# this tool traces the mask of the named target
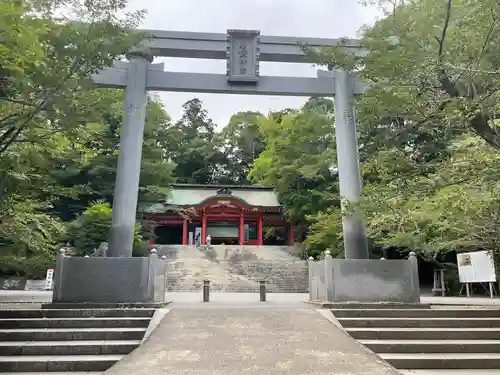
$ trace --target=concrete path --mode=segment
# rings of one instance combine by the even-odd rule
[[[347,335],[315,310],[311,309],[266,308],[256,312],[254,308],[222,307],[216,308],[197,309],[189,308],[174,308],[169,312],[149,338],[135,351],[110,369],[104,374],[167,375],[272,375],[284,374],[291,375],[318,375],[322,374],[351,375],[399,375],[399,373]]]
[[[52,298],[52,291],[20,291],[0,290],[0,303],[26,302],[50,302]],[[422,303],[440,304],[484,305],[500,305],[500,298],[474,297],[469,298],[465,297],[438,297],[422,295],[421,300]],[[220,292],[218,293],[211,293],[211,300],[218,303],[225,304],[246,304],[258,301],[259,293],[232,293]],[[296,304],[300,304],[308,300],[308,293],[268,293],[268,302],[291,305]],[[201,302],[202,296],[202,291],[197,292],[166,292],[167,300],[182,303],[196,303]]]

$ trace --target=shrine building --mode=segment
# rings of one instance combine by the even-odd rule
[[[154,231],[156,244],[173,244],[192,245],[198,242],[205,245],[207,235],[210,234],[212,244],[243,245],[284,245],[292,246],[294,241],[292,224],[286,220],[283,214],[283,209],[279,202],[278,195],[273,188],[254,186],[203,185],[189,184],[175,184],[169,187],[167,199],[165,204],[155,204],[142,211],[142,217]]]

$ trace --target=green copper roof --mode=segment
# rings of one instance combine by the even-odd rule
[[[255,186],[239,186],[217,185],[176,184],[170,187],[167,199],[167,204],[174,205],[185,206],[200,205],[210,198],[218,199],[226,199],[233,198],[251,206],[280,206],[278,195],[272,188],[268,188]]]

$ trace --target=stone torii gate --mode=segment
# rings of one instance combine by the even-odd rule
[[[119,156],[114,193],[112,226],[109,238],[108,257],[131,257],[138,195],[147,91],[176,91],[183,92],[293,96],[335,96],[335,124],[340,194],[346,201],[355,202],[360,199],[361,183],[355,117],[351,96],[364,92],[364,85],[354,80],[351,74],[343,69],[337,67],[332,72],[319,70],[316,78],[259,76],[259,61],[302,63],[310,63],[299,45],[307,45],[313,48],[343,44],[347,50],[357,54],[360,50],[357,40],[263,36],[256,30],[228,30],[227,34],[141,30],[151,35],[150,39],[143,42],[140,47],[127,54],[128,62],[119,62],[95,75],[94,80],[98,87],[125,89],[124,121],[121,128]],[[220,74],[165,72],[163,64],[152,64],[154,56],[208,59],[222,59],[227,61],[226,72]],[[343,217],[344,248],[346,259],[368,259],[369,255],[364,225],[360,213]]]

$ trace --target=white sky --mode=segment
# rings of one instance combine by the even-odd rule
[[[355,37],[362,24],[372,24],[379,13],[375,10],[363,7],[354,0],[179,0],[130,0],[130,9],[147,9],[147,15],[141,27],[147,29],[225,33],[227,29],[256,29],[261,31],[261,35],[295,36],[306,37]],[[254,110],[264,113],[289,107],[293,108],[302,105],[307,98],[266,96],[181,93],[158,93],[174,121],[180,117],[182,104],[193,97],[201,98],[210,116],[219,127],[225,126],[231,115],[239,111]],[[208,60],[156,58],[154,62],[165,62],[165,69],[172,71],[215,73],[225,73],[225,60]],[[303,64],[261,63],[260,75],[303,76],[316,77],[316,69],[311,65]]]

